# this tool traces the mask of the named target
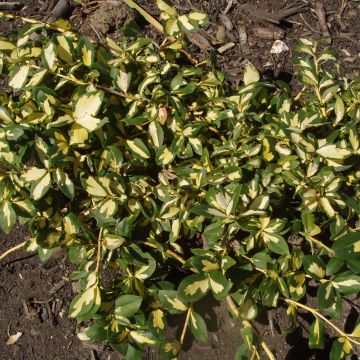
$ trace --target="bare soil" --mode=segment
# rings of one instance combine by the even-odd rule
[[[73,269],[67,261],[64,253],[57,254],[55,258],[44,264],[36,257],[19,251],[6,258],[0,267],[0,358],[6,360],[86,360],[113,360],[121,358],[105,345],[83,344],[76,336],[78,324],[67,317],[68,306],[77,289],[67,280]],[[258,67],[264,78],[292,81],[294,74],[292,63],[294,55],[291,50],[299,37],[316,38],[321,37],[318,19],[313,10],[316,1],[256,0],[235,0],[225,16],[224,12],[230,0],[180,0],[174,2],[180,11],[199,9],[209,14],[211,21],[209,27],[200,33],[203,39],[194,42],[189,48],[198,59],[207,59],[210,47],[217,51],[218,65],[227,72],[235,83],[241,81],[243,65],[249,61]],[[212,359],[231,360],[240,341],[240,325],[229,316],[226,306],[209,298],[198,310],[205,317],[209,331],[209,343],[202,344],[187,337],[184,350],[181,356],[182,360]],[[328,46],[338,51],[346,74],[351,78],[360,74],[360,2],[348,0],[326,0],[321,2],[325,8],[332,44]],[[274,352],[278,360],[329,359],[332,332],[324,350],[308,350],[306,337],[309,326],[313,319],[308,314],[301,314],[299,331],[287,336],[282,335],[282,331],[287,325],[286,308],[280,308],[262,313],[256,327]],[[127,21],[135,19],[145,34],[154,38],[160,36],[132,11],[125,7],[103,4],[97,7],[75,7],[70,16],[73,26],[84,34],[101,41],[106,35],[118,40],[120,36],[117,30]],[[17,14],[45,21],[48,16],[47,5],[51,0],[18,0],[25,5]],[[25,227],[17,225],[10,235],[0,234],[0,254],[30,236]],[[343,316],[337,323],[340,327],[351,328],[359,312],[360,302],[357,297],[344,302]],[[274,17],[290,6],[305,5],[301,11],[291,16],[280,19],[278,23],[269,22],[267,18],[259,16],[264,11]],[[8,20],[0,20],[0,37],[20,28],[20,23]],[[275,39],[281,39],[290,50],[276,56],[269,53]],[[156,17],[158,12],[153,0],[138,0],[144,9]],[[179,316],[170,321],[172,335],[179,335],[184,320]],[[14,345],[6,345],[8,338],[20,331],[22,335]],[[144,357],[148,360],[157,360],[156,352],[150,349]],[[230,49],[220,54],[218,49],[233,42]],[[4,79],[0,79],[0,90],[5,87]],[[241,5],[251,5],[250,12]],[[314,302],[313,298],[309,295],[308,302]],[[354,354],[351,359],[358,359],[358,355]]]

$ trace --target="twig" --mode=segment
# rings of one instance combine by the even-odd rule
[[[46,305],[47,310],[49,314],[49,321],[50,321],[52,325],[55,325],[55,321],[54,316],[51,309],[49,302],[47,302]]]
[[[0,2],[0,10],[7,11],[14,11],[18,10],[22,8],[24,4],[20,2]]]
[[[321,2],[317,2],[314,9],[315,13],[317,16],[319,23],[321,31],[323,35],[324,36],[329,38],[328,41],[329,45],[331,42],[331,34],[330,34],[326,19],[326,16],[325,9],[322,3]]]
[[[320,34],[322,33],[318,30],[312,27],[306,20],[302,14],[300,14],[300,16],[304,22],[307,27],[312,31],[316,33]]]
[[[28,307],[25,300],[23,299],[21,300],[25,313],[27,318],[30,319],[30,315]]]
[[[96,267],[94,273],[95,271],[96,276],[98,275],[100,271],[100,267],[102,254],[102,246],[103,230],[105,229],[101,228],[100,229],[98,239],[98,245],[97,256]]]
[[[23,248],[26,243],[26,241],[23,242],[11,248],[3,253],[0,257],[0,261],[4,259],[7,256],[19,249]]]
[[[56,294],[57,292],[69,283],[69,279],[67,278],[63,278],[60,282],[56,284],[49,290],[49,294],[52,295]]]
[[[223,13],[225,15],[229,12],[233,4],[233,1],[235,0],[228,0],[227,6],[226,7]]]
[[[342,2],[340,10],[338,16],[339,19],[341,20],[341,19],[346,7],[347,7],[348,3],[347,0],[342,0]]]
[[[72,8],[68,1],[66,0],[59,0],[51,11],[50,16],[48,19],[49,22],[53,22],[59,18],[64,18],[68,15]]]
[[[31,300],[32,303],[37,304],[47,304],[53,300],[53,297],[52,297],[48,300]]]
[[[192,303],[190,303],[189,308],[188,308],[186,317],[183,328],[182,333],[180,339],[180,346],[182,347],[183,345],[186,333],[189,323],[190,317],[192,310]]]

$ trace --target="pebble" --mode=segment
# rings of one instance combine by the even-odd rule
[[[273,54],[281,54],[281,53],[289,50],[288,46],[282,41],[280,40],[276,40],[273,45],[270,51]]]
[[[39,332],[33,328],[30,329],[30,334],[33,336],[38,336],[39,334]]]

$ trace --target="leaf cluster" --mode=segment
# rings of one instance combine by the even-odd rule
[[[235,305],[241,320],[247,324],[265,309],[285,305],[289,316],[288,333],[297,327],[297,309],[306,307],[315,317],[309,331],[309,347],[322,348],[326,342],[325,327],[341,316],[343,297],[360,292],[360,234],[359,230],[360,158],[360,80],[349,81],[342,75],[334,51],[319,51],[317,43],[302,39],[296,49],[301,53],[295,62],[303,89],[296,96],[289,85],[280,81],[264,83],[253,65],[244,68],[244,82],[235,88],[229,85],[227,75],[213,67],[189,63],[181,31],[195,30],[207,20],[200,14],[180,15],[165,1],[158,1],[168,35],[160,46],[147,38],[125,38],[118,44],[109,39],[103,44],[95,43],[59,24],[28,24],[16,34],[0,41],[0,70],[7,78],[11,92],[0,93],[0,227],[8,234],[17,220],[28,225],[32,235],[25,248],[37,250],[43,259],[49,258],[57,247],[67,247],[70,261],[79,266],[70,279],[80,281],[82,290],[72,301],[69,315],[81,322],[93,320],[79,335],[83,340],[106,341],[127,359],[141,359],[145,346],[157,346],[162,357],[172,359],[178,356],[183,339],[167,339],[167,318],[184,313],[185,325],[199,341],[207,341],[206,324],[199,307],[206,294]],[[245,326],[241,333],[242,341],[236,359],[258,358],[262,340],[251,326]],[[349,354],[360,333],[358,324],[350,335],[340,331],[330,357],[339,360]],[[308,289],[316,287],[316,309],[305,306]]]

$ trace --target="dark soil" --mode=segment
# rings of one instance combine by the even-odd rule
[[[76,322],[67,317],[69,304],[77,289],[67,280],[73,269],[67,261],[64,253],[60,253],[44,265],[37,257],[19,251],[6,258],[0,266],[0,358],[6,360],[39,360],[52,359],[65,360],[100,359],[113,360],[121,358],[104,345],[83,344],[75,334],[79,329]],[[218,56],[218,65],[231,75],[233,82],[241,81],[243,65],[249,61],[257,66],[265,78],[291,81],[294,73],[292,62],[294,55],[291,50],[299,37],[318,38],[319,23],[312,9],[316,1],[256,0],[237,0],[224,18],[222,14],[230,0],[188,0],[176,1],[179,11],[186,11],[195,8],[208,13],[211,19],[210,26],[199,34],[208,41],[198,46],[191,44],[190,49],[197,58],[205,60],[208,56],[208,46],[218,49],[233,41],[234,46]],[[204,315],[209,329],[209,343],[201,344],[188,338],[181,359],[186,360],[218,359],[231,360],[240,342],[239,324],[230,318],[225,305],[209,299],[197,310]],[[360,73],[360,2],[348,0],[321,0],[325,8],[332,41],[331,48],[337,50],[348,77],[352,78]],[[306,336],[308,327],[313,320],[307,313],[300,316],[301,329],[286,337],[280,333],[288,325],[285,307],[262,313],[256,325],[258,331],[265,338],[278,360],[329,359],[330,339],[328,339],[326,350],[308,351]],[[117,30],[124,22],[135,18],[147,36],[159,37],[151,27],[129,9],[103,5],[97,8],[75,8],[70,17],[74,27],[92,38],[101,40],[106,36],[120,38]],[[49,0],[18,0],[25,5],[17,14],[45,21],[48,15],[46,10]],[[255,16],[260,8],[274,15],[291,5],[307,5],[301,12],[283,19],[276,25]],[[27,229],[17,225],[9,236],[0,233],[0,254],[28,237]],[[343,316],[336,325],[346,328],[356,320],[360,305],[359,298],[344,302]],[[0,37],[19,28],[20,24],[9,20],[0,20]],[[281,40],[291,49],[279,55],[271,55],[270,50],[276,38]],[[138,0],[140,4],[155,17],[159,14],[153,0]],[[178,334],[183,323],[183,318],[175,318],[170,322],[172,334]],[[8,338],[18,332],[23,334],[14,345],[6,345]],[[254,11],[243,11],[242,4],[255,5]],[[146,356],[148,360],[157,358],[155,352],[149,351]],[[240,40],[247,36],[246,44]],[[0,89],[5,87],[0,81]],[[358,359],[356,354],[351,359]],[[308,298],[309,303],[315,300]]]

